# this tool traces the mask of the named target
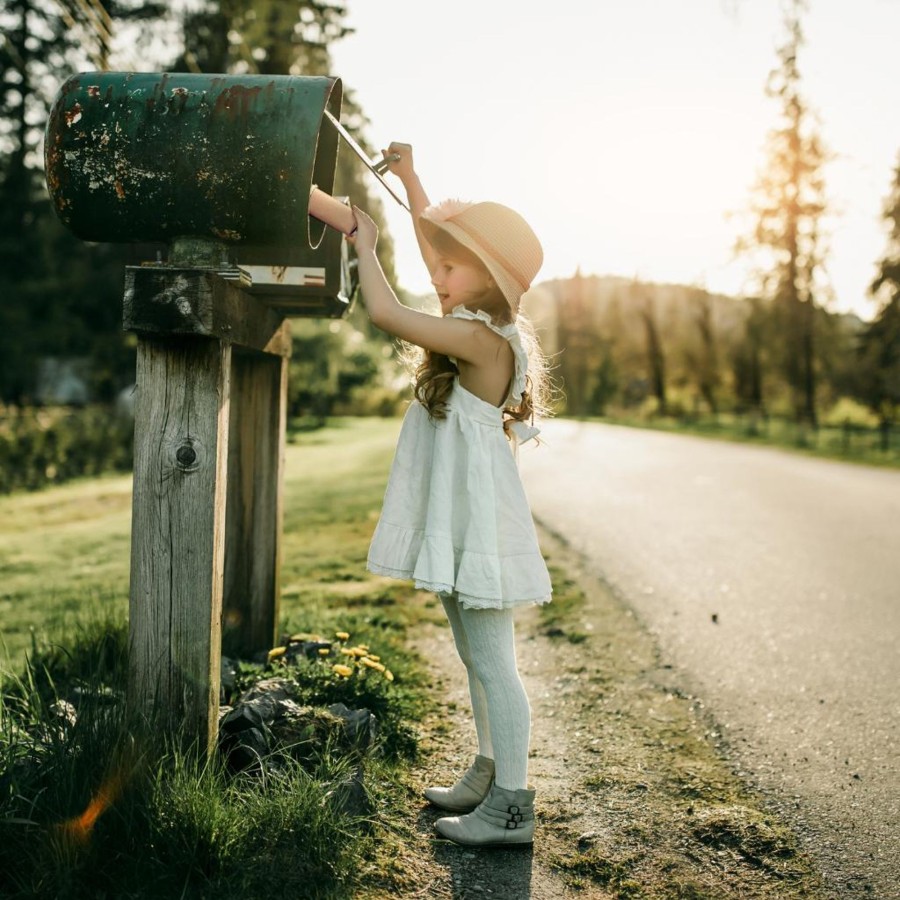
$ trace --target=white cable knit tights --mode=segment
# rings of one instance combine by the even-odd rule
[[[498,786],[509,790],[526,789],[531,719],[530,703],[517,669],[512,609],[464,609],[453,596],[441,595],[441,600],[450,622],[457,650],[466,668],[480,754],[495,760],[495,780]]]

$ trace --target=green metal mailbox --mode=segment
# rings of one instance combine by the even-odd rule
[[[342,237],[308,214],[309,193],[313,184],[330,193],[333,189],[339,137],[330,117],[339,118],[343,91],[339,77],[316,77],[96,72],[72,75],[59,90],[48,119],[45,147],[46,179],[59,218],[78,238],[101,242],[165,242],[173,248],[185,239],[211,241],[209,265],[223,276],[239,279],[248,291],[295,315],[339,315],[346,310],[353,290]]]

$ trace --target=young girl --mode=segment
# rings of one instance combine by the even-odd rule
[[[449,619],[458,653],[467,670],[478,744],[474,763],[453,786],[426,789],[429,802],[455,815],[436,820],[438,833],[462,845],[532,844],[534,792],[527,783],[530,705],[516,666],[513,613],[516,606],[550,601],[551,585],[511,446],[538,433],[526,423],[542,405],[546,378],[542,359],[518,305],[542,264],[542,247],[523,217],[501,204],[448,201],[432,207],[414,169],[411,146],[393,142],[385,155],[406,189],[419,245],[440,302],[441,318],[402,306],[387,283],[375,255],[377,229],[371,218],[355,206],[355,243],[362,296],[373,324],[424,351],[416,375],[415,396],[403,423],[379,521],[371,543],[367,566],[374,573],[415,580],[416,586],[437,592]]]

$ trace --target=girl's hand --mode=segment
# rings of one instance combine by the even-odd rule
[[[399,156],[399,159],[388,162],[388,170],[399,177],[401,182],[405,183],[407,179],[415,175],[413,160],[412,145],[398,142],[392,142],[386,150],[382,150],[383,156],[387,157],[391,155]]]
[[[374,251],[377,243],[378,229],[376,224],[370,216],[357,207],[353,205],[353,213],[356,219],[357,227],[355,234],[347,237],[348,242],[354,245],[358,254],[370,251]]]

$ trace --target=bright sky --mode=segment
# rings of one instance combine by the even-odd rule
[[[546,261],[537,281],[583,272],[703,285],[714,291],[738,294],[747,280],[743,264],[734,262],[731,251],[738,225],[728,214],[745,210],[768,130],[776,124],[776,106],[763,92],[783,32],[780,0],[558,0],[552,3],[526,3],[521,0],[455,0],[434,4],[413,0],[346,0],[352,35],[332,47],[333,70],[355,94],[371,122],[367,136],[378,148],[396,140],[412,143],[417,167],[431,199],[496,200],[520,210],[542,239]],[[827,222],[831,252],[827,270],[836,296],[829,307],[871,318],[876,308],[865,292],[885,247],[886,231],[880,214],[900,148],[900,56],[895,49],[900,27],[900,0],[813,0],[805,21],[807,42],[799,59],[807,99],[820,116],[822,137],[836,157],[826,170],[828,192],[837,213]],[[400,285],[416,293],[431,290],[406,212],[384,193]]]

